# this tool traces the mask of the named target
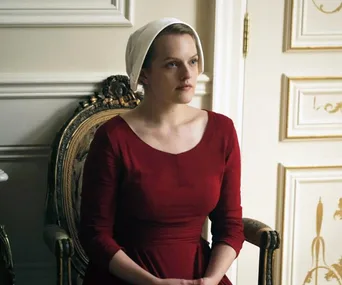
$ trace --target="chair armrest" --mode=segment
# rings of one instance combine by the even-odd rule
[[[43,236],[44,234],[44,240],[46,244],[52,253],[61,257],[61,255],[67,257],[71,257],[74,253],[74,249],[73,245],[72,240],[66,232],[66,231],[57,225],[50,224],[45,226]]]
[[[244,233],[246,241],[258,247],[259,247],[259,263],[258,284],[274,284],[273,278],[274,264],[274,260],[273,256],[275,251],[280,247],[280,238],[279,233],[260,221],[248,218],[243,218],[244,228]]]
[[[257,220],[249,218],[243,218],[244,228],[244,233],[246,241],[260,248],[269,249],[275,249],[279,248],[280,244],[280,240],[279,233],[271,228],[265,224]]]
[[[66,231],[61,228],[58,225],[50,224],[45,226],[43,236],[44,234],[44,239],[51,252],[55,255],[57,265],[57,269],[56,284],[61,285],[73,285],[72,278],[72,274],[71,269],[72,265],[71,260],[74,253],[74,248],[72,240],[66,232]]]
[[[5,226],[4,225],[0,225],[0,284],[4,284],[13,285],[15,284],[15,276],[11,248],[9,239],[5,230]]]

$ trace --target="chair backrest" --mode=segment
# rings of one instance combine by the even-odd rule
[[[138,93],[133,93],[129,86],[129,79],[125,76],[118,75],[109,77],[102,82],[101,91],[80,104],[73,114],[65,123],[57,134],[52,147],[49,166],[48,191],[46,202],[46,224],[56,224],[66,231],[72,239],[75,252],[72,259],[73,266],[79,274],[83,277],[88,261],[88,259],[80,243],[78,237],[80,202],[80,197],[82,185],[83,166],[88,153],[89,146],[98,127],[114,116],[115,116],[137,106],[142,98],[142,94]]]

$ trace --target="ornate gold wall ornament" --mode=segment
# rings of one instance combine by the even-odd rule
[[[318,110],[322,108],[327,112],[331,114],[336,113],[339,111],[341,111],[342,113],[342,102],[338,102],[334,104],[331,103],[327,103],[323,105],[317,106],[316,105],[316,95],[314,98],[313,106],[314,110],[318,111]]]
[[[333,10],[329,11],[324,9],[324,5],[323,4],[319,5],[316,2],[316,0],[312,0],[313,3],[317,9],[323,13],[327,14],[331,14],[339,12],[342,8],[342,1],[339,6]]]
[[[318,272],[323,269],[328,272],[325,274],[325,278],[328,282],[334,279],[339,283],[338,284],[342,285],[342,256],[338,262],[333,264],[330,266],[326,263],[325,256],[325,243],[324,239],[321,235],[321,231],[323,220],[323,204],[320,197],[317,207],[316,214],[316,236],[313,240],[311,249],[312,261],[312,269],[308,271],[308,272],[303,283],[303,285],[311,283],[314,274],[315,285],[318,285]],[[340,211],[342,211],[342,198],[340,198],[339,204],[340,210],[335,212],[334,217],[340,215]]]
[[[341,221],[342,219],[342,198],[339,199],[339,203],[338,205],[339,209],[335,211],[337,212],[334,213],[334,218],[335,220],[338,216]]]

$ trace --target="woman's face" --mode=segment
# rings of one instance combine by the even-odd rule
[[[181,104],[185,104],[190,102],[194,95],[198,74],[198,57],[196,44],[194,38],[188,34],[172,34],[160,36],[154,43],[153,50],[154,53],[151,64],[149,68],[143,70],[143,76],[142,81],[144,82],[146,94],[148,96],[152,96],[155,101],[166,103]]]

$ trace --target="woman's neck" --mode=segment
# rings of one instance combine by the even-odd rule
[[[169,125],[175,126],[180,124],[189,117],[189,108],[192,108],[185,104],[170,104],[157,102],[150,100],[147,95],[136,109],[137,114],[142,117],[148,122],[153,124],[162,125]]]

